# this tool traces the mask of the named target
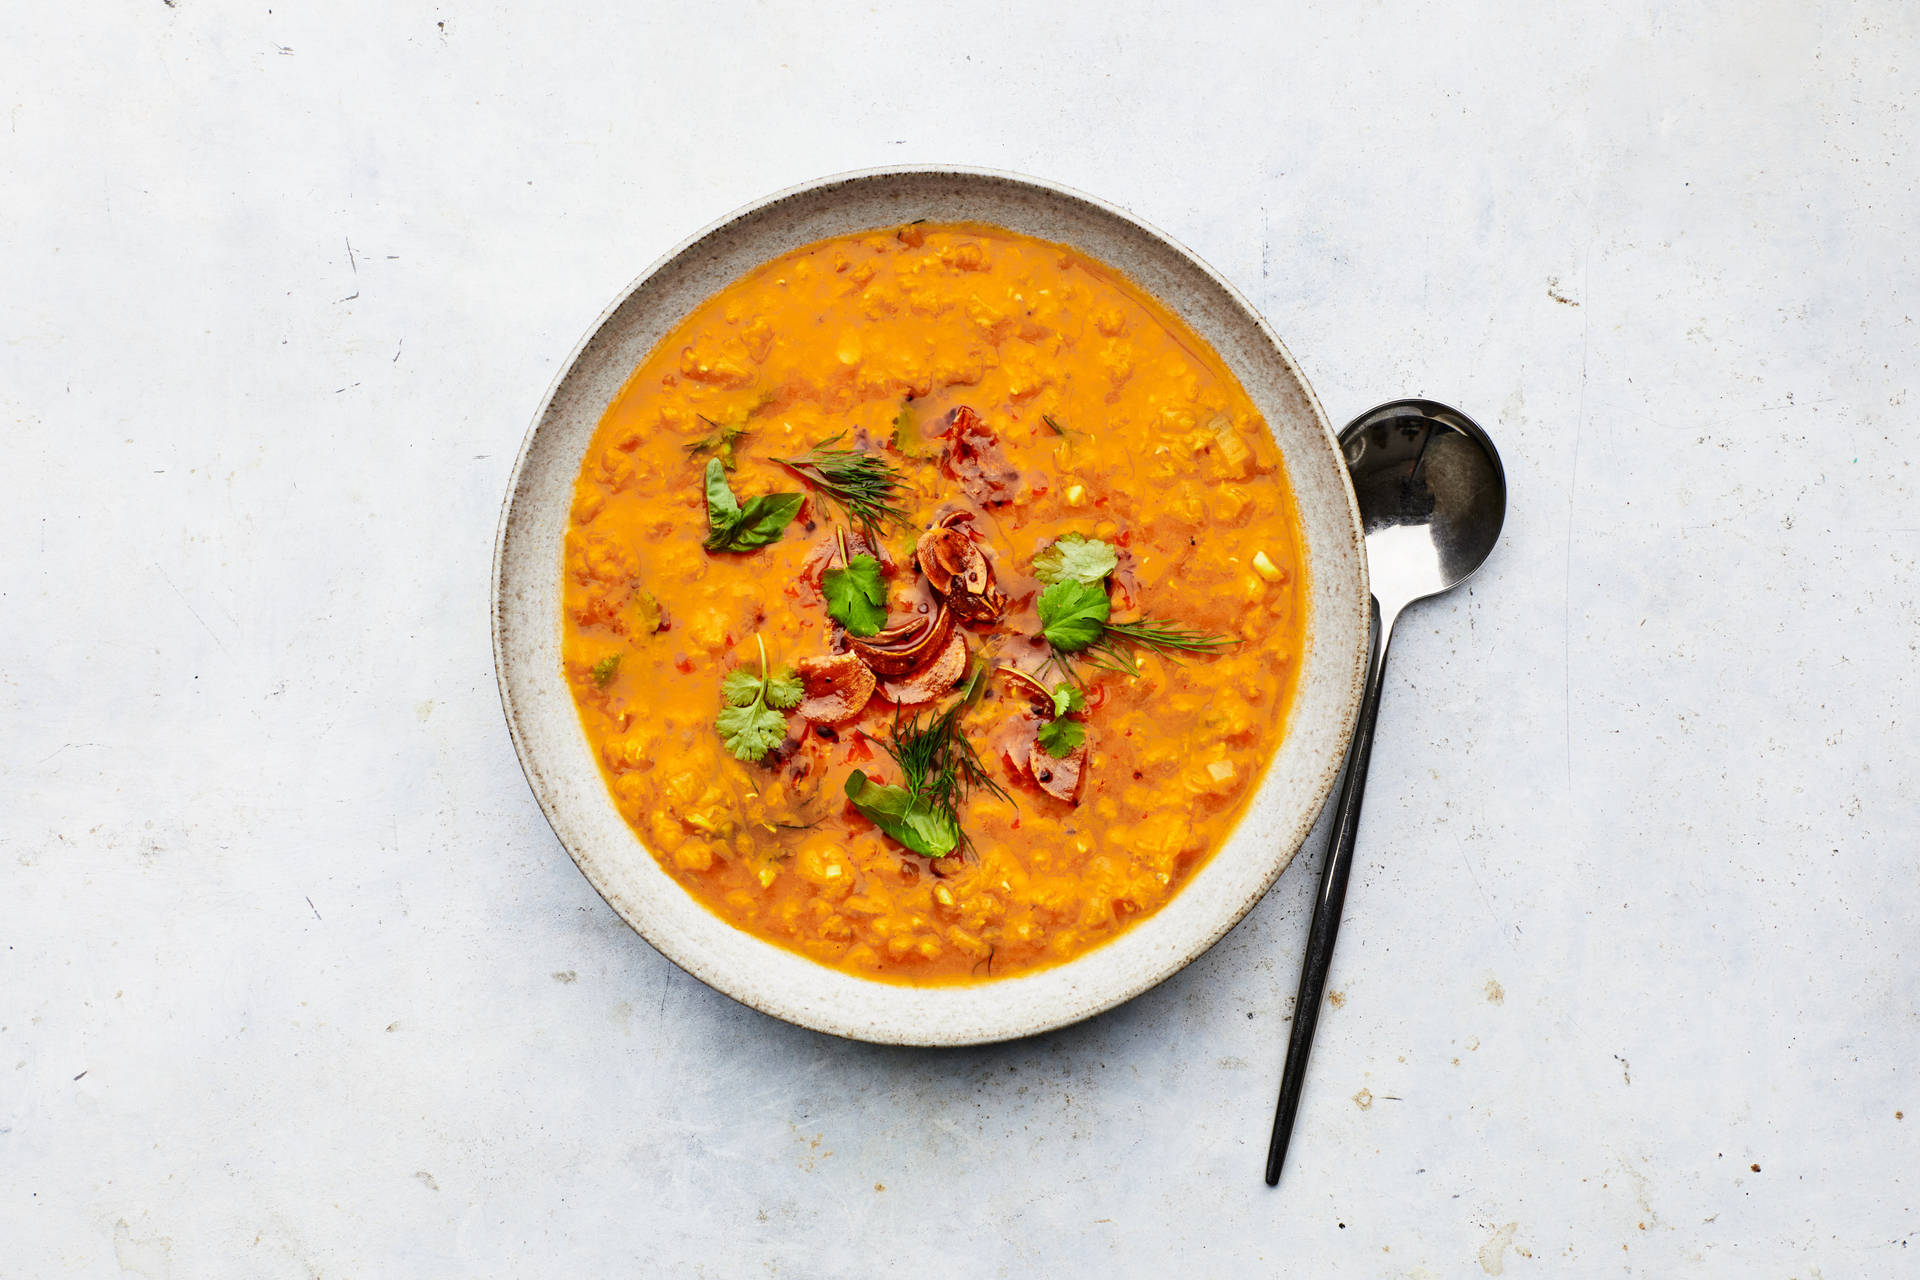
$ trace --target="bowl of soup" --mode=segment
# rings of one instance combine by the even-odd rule
[[[1369,604],[1357,514],[1334,433],[1295,362],[1246,301],[1190,253],[1120,209],[1043,181],[975,170],[882,170],[831,178],[761,200],[694,237],[649,270],[597,322],[553,386],[517,462],[496,545],[494,635],[503,706],[528,781],[558,836],[591,884],[651,945],[702,981],[766,1013],[831,1034],[889,1043],[966,1044],[1030,1035],[1089,1016],[1150,988],[1208,949],[1261,897],[1298,849],[1333,785],[1351,730],[1366,653]]]

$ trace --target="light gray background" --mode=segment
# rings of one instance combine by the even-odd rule
[[[9,5],[0,64],[0,1275],[93,1276],[1597,1275],[1892,1276],[1920,1267],[1915,729],[1920,703],[1920,513],[1915,506],[1920,6],[1882,3],[1211,6],[692,6],[105,1]],[[600,904],[547,831],[516,768],[494,694],[485,604],[495,515],[513,453],[560,360],[622,285],[679,238],[765,191],[844,168],[917,161],[1002,165],[1083,187],[1167,228],[1246,291],[1285,337],[1337,422],[1393,395],[1432,394],[1479,416],[1504,448],[1513,501],[1504,544],[1471,593],[1409,614],[1395,650],[1348,912],[1288,1178],[1276,1194],[1258,1180],[1319,846],[1213,954],[1121,1011],[1040,1040],[960,1053],[872,1049],[784,1027],[679,976]]]

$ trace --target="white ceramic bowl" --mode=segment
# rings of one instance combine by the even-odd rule
[[[654,947],[694,976],[760,1011],[826,1033],[889,1044],[956,1045],[1011,1039],[1066,1025],[1117,1005],[1164,980],[1220,939],[1266,891],[1298,850],[1336,779],[1357,708],[1367,647],[1368,595],[1358,514],[1336,439],[1313,393],[1279,340],[1233,288],[1186,250],[1118,208],[1048,183],[980,169],[886,169],[831,177],[760,200],[689,240],[650,269],[597,321],[552,388],[521,449],[503,511],[495,558],[494,643],[503,707],[526,777],[559,838],[594,887]],[[1170,902],[1111,941],[1061,966],[982,984],[921,989],[864,981],[738,931],[702,906],[665,873],[613,805],[581,726],[561,668],[561,548],[574,482],[595,427],[622,383],[662,337],[695,306],[749,269],[785,251],[827,237],[921,220],[976,220],[1073,246],[1120,270],[1172,309],[1213,346],[1262,412],[1281,450],[1302,518],[1309,596],[1308,641],[1285,736],[1247,812],[1224,845]]]

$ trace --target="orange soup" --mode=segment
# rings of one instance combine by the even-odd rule
[[[1198,335],[1120,274],[1074,250],[989,226],[917,224],[809,244],[749,272],[696,309],[649,354],[605,412],[576,483],[564,554],[564,671],[614,800],[659,864],[705,906],[739,928],[853,975],[913,985],[991,980],[1074,958],[1163,906],[1230,833],[1280,740],[1299,664],[1306,608],[1297,514],[1276,446],[1246,393]]]

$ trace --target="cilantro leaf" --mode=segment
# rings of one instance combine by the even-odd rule
[[[726,705],[716,717],[715,726],[728,750],[739,759],[757,762],[787,738],[787,720],[782,711],[799,703],[802,692],[797,676],[790,669],[775,675],[769,671],[763,639],[755,637],[760,649],[759,675],[740,667],[723,678],[721,692]]]
[[[743,667],[729,673],[722,681],[722,695],[729,705],[741,707],[750,705],[759,698],[763,682],[760,676]]]
[[[845,568],[829,568],[823,575],[822,583],[829,615],[843,624],[850,633],[860,636],[874,635],[883,628],[887,617],[887,595],[877,559],[867,554],[857,554],[850,558]]]
[[[1085,726],[1080,722],[1067,719],[1056,719],[1040,727],[1037,736],[1037,744],[1049,755],[1057,759],[1066,758],[1085,741]]]
[[[783,710],[797,706],[804,696],[804,691],[796,672],[789,668],[768,677],[766,688],[765,700],[772,707]]]
[[[1104,584],[1064,580],[1047,587],[1038,597],[1037,610],[1043,637],[1060,652],[1075,652],[1094,644],[1101,636],[1111,608]]]
[[[933,858],[945,857],[959,845],[960,833],[952,815],[922,796],[918,796],[898,786],[876,783],[856,769],[845,782],[845,792],[851,804],[887,835],[914,852]]]
[[[705,473],[705,489],[708,507],[708,534],[703,545],[711,552],[752,551],[778,541],[787,525],[798,512],[804,500],[803,495],[795,493],[773,493],[752,498],[742,507],[728,485],[721,459],[709,458]]]
[[[1058,682],[1053,688],[1051,694],[1055,718],[1083,710],[1085,706],[1085,697],[1079,688],[1067,682]]]
[[[1033,569],[1036,579],[1050,584],[1068,581],[1098,583],[1117,568],[1117,555],[1109,543],[1068,532],[1034,557]]]
[[[604,688],[611,682],[617,672],[621,659],[621,653],[614,653],[603,658],[592,666],[591,676],[597,687]]]
[[[745,761],[757,762],[786,738],[787,720],[782,714],[765,706],[757,699],[747,706],[727,706],[716,717],[715,725],[726,747],[735,757]]]

